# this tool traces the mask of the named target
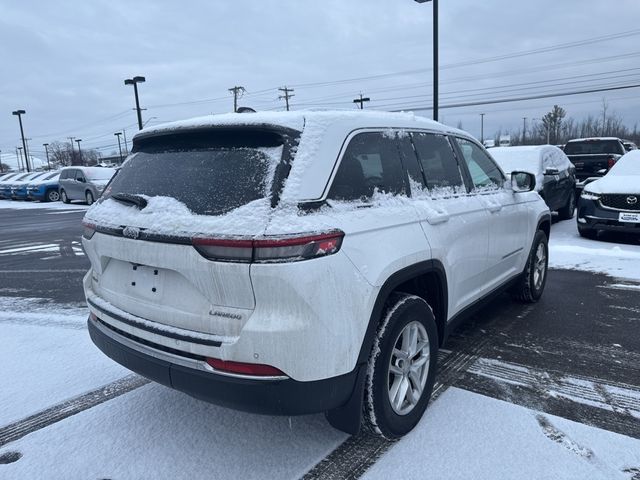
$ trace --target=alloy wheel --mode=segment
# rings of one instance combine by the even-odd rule
[[[430,344],[428,335],[424,326],[419,321],[412,321],[404,327],[396,339],[389,363],[387,384],[389,401],[394,412],[399,415],[405,415],[411,412],[418,403],[423,394],[430,366]]]

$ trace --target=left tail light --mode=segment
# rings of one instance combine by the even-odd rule
[[[83,221],[82,223],[83,227],[83,232],[82,236],[87,239],[91,239],[95,233],[96,231],[96,225],[88,222]]]
[[[609,156],[607,159],[607,170],[610,170],[615,164],[617,159],[613,156]]]
[[[337,230],[322,233],[255,239],[223,239],[196,237],[192,239],[192,244],[201,255],[211,260],[242,262],[248,263],[252,262],[263,263],[301,261],[331,255],[339,251],[344,237],[344,232]]]

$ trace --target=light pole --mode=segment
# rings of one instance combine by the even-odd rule
[[[47,162],[48,166],[48,170],[50,171],[51,169],[49,160],[48,147],[49,144],[48,143],[44,143],[43,145],[45,148]]]
[[[425,3],[431,1],[433,2],[433,120],[438,121],[438,48],[438,0],[414,0],[418,3]]]
[[[117,132],[113,134],[116,136],[117,136],[119,149],[120,160],[120,164],[124,163],[123,162],[122,152],[121,145],[120,137],[122,134],[122,132]]]
[[[143,126],[142,122],[141,111],[139,100],[137,84],[145,82],[145,77],[141,76],[136,76],[132,78],[123,80],[125,85],[133,85],[136,105],[137,117],[138,122],[139,130],[142,130]]]
[[[523,127],[522,140],[522,144],[525,145],[526,137],[526,125],[527,117],[523,117]]]
[[[485,144],[484,143],[484,119],[485,113],[480,113],[481,119],[481,143]]]
[[[18,116],[21,134],[23,146],[25,153],[25,159],[27,172],[31,172],[28,159],[26,155],[27,151],[26,143],[24,133],[23,127],[21,119],[21,115],[25,114],[26,112],[25,110],[19,109],[20,110],[13,111],[12,114]]]
[[[2,160],[1,149],[0,152],[0,173],[3,173]]]
[[[84,165],[84,162],[83,162],[81,150],[80,143],[83,140],[81,139],[77,139],[74,141],[78,144],[78,148],[80,165]]]

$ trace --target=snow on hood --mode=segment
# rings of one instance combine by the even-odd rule
[[[592,182],[585,186],[585,192],[600,194],[606,193],[615,194],[640,194],[640,150],[634,150],[621,157],[612,168],[604,177]]]

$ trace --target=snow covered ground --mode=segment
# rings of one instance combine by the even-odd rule
[[[415,430],[405,437],[366,473],[363,478],[368,480],[396,478],[411,479],[436,478],[440,480],[452,479],[497,480],[525,479],[630,480],[634,469],[640,467],[640,441],[634,439],[455,388],[450,388],[428,409],[426,417]]]
[[[16,210],[33,209],[63,210],[85,210],[89,208],[89,206],[83,203],[73,203],[65,204],[62,202],[42,202],[20,201],[13,201],[4,199],[6,200],[0,200],[0,209],[12,209]]]
[[[596,241],[579,237],[575,219],[557,222],[552,226],[550,242],[549,263],[550,268],[581,270],[607,274],[617,278],[640,281],[640,243],[633,245],[622,244],[612,242],[610,237],[602,237]]]

